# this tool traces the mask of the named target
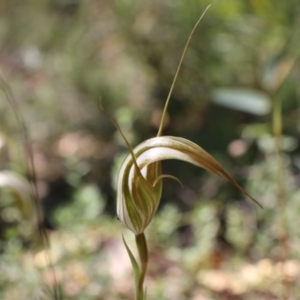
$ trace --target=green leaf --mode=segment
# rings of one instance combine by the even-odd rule
[[[260,116],[265,115],[271,112],[271,99],[267,94],[257,90],[252,89],[240,88],[218,88],[213,90],[211,97],[213,102],[219,105],[236,110],[241,111]]]

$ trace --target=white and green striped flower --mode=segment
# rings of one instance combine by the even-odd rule
[[[122,224],[129,229],[135,234],[136,241],[140,262],[138,263],[128,246],[123,238],[125,246],[130,258],[134,272],[136,288],[135,300],[146,300],[146,290],[143,285],[148,263],[148,253],[146,240],[144,232],[154,217],[160,202],[163,184],[162,179],[167,177],[179,181],[175,176],[162,174],[161,160],[174,159],[185,161],[212,172],[227,179],[241,191],[255,202],[260,205],[257,201],[248,194],[223,168],[211,155],[198,145],[184,138],[171,136],[161,136],[167,109],[177,76],[188,45],[194,31],[204,15],[209,6],[208,6],[192,30],[184,49],[170,90],[164,108],[157,136],[147,140],[132,149],[117,122],[107,114],[122,136],[130,153],[126,158],[121,166],[118,176],[117,191],[117,215]]]
[[[185,161],[212,172],[227,179],[245,194],[257,203],[257,201],[248,194],[224,169],[211,155],[198,145],[184,138],[171,136],[159,136],[147,140],[143,142],[131,151],[124,161],[120,169],[119,173],[117,189],[117,213],[120,220],[125,226],[137,235],[143,232],[154,217],[160,201],[162,189],[162,178],[167,177],[175,178],[170,175],[162,175],[161,164],[161,160],[174,159]]]

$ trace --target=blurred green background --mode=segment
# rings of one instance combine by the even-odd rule
[[[164,134],[179,136],[192,140],[211,153],[240,184],[264,206],[263,211],[224,180],[188,164],[176,161],[163,162],[164,173],[179,177],[184,187],[165,179],[162,201],[158,214],[146,233],[149,239],[150,263],[146,284],[149,299],[288,299],[296,299],[300,292],[300,217],[300,178],[299,127],[300,71],[298,57],[300,46],[300,4],[298,0],[282,1],[260,0],[165,0],[46,0],[42,1],[0,0],[0,165],[0,299],[133,299],[133,281],[130,264],[121,237],[122,231],[133,249],[133,236],[115,220],[115,186],[118,169],[128,151],[124,142],[113,125],[99,109],[99,101],[117,121],[132,146],[156,135],[163,107],[186,41],[193,26],[208,4],[212,5],[193,36],[181,69],[170,103]],[[12,92],[17,112],[23,115],[28,132],[37,178],[37,186],[44,215],[43,226],[47,231],[51,245],[52,270],[35,225],[36,213],[27,193],[26,178],[33,178],[26,166],[19,124],[4,92],[8,85]],[[282,138],[277,145],[273,130],[280,127],[279,113],[274,113],[279,102],[282,106]],[[282,155],[278,156],[278,144],[282,149]]]

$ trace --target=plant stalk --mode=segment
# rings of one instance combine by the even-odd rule
[[[136,242],[137,247],[140,260],[140,268],[141,266],[140,272],[140,276],[138,282],[136,286],[136,296],[137,300],[144,300],[144,296],[145,294],[143,286],[146,273],[148,264],[148,251],[146,239],[144,233],[142,233],[135,236]]]
[[[288,231],[286,211],[286,195],[284,179],[284,162],[282,140],[282,120],[281,103],[279,99],[275,98],[274,100],[273,113],[273,132],[275,137],[276,145],[276,149],[278,160],[277,184],[278,188],[278,196],[279,204],[281,219],[281,229],[282,231],[280,239],[281,248],[282,274],[282,280],[283,292],[282,299],[285,300],[289,299],[290,293],[290,289],[289,285],[284,277],[284,265],[288,257],[289,250],[288,247]]]

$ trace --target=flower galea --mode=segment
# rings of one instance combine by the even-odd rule
[[[162,175],[161,160],[174,159],[185,161],[212,172],[227,179],[240,190],[255,202],[260,204],[246,192],[224,169],[211,155],[198,145],[184,138],[172,136],[157,136],[143,142],[133,149],[124,161],[120,169],[117,188],[117,214],[121,222],[129,229],[137,235],[143,232],[154,217],[160,201],[162,189],[162,179],[165,177],[176,178],[170,175]]]

